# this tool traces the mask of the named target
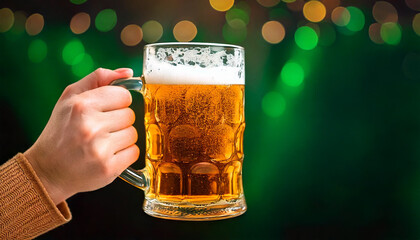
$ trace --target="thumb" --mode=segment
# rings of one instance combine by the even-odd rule
[[[93,89],[103,86],[109,85],[112,81],[123,78],[129,78],[133,76],[133,70],[129,68],[120,68],[115,70],[111,70],[102,68],[98,68],[93,72],[88,75],[77,82],[73,84],[74,89],[75,93],[81,93]]]

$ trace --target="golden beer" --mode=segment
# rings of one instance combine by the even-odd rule
[[[146,150],[146,167],[139,171],[129,167],[119,177],[145,191],[144,211],[151,216],[169,219],[198,221],[230,218],[243,214],[247,208],[242,188],[243,136],[245,127],[244,112],[245,63],[243,48],[239,46],[208,43],[158,43],[145,46],[143,66],[143,77],[117,80],[112,84],[138,91],[143,94],[145,106]]]
[[[146,195],[147,199],[155,199],[164,202],[187,204],[214,204],[221,201],[229,201],[240,198],[243,196],[241,172],[242,173],[243,152],[242,145],[245,125],[244,118],[244,85],[180,85],[146,84],[144,92],[145,104],[146,150],[146,164],[148,168],[150,180],[150,189]]]

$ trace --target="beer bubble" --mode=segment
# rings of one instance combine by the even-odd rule
[[[156,118],[158,122],[167,124],[175,122],[179,117],[181,113],[180,105],[181,107],[182,105],[181,103],[184,87],[177,85],[175,85],[170,88],[159,88],[156,92],[155,96],[156,102],[156,107],[155,111],[156,115]]]
[[[199,130],[192,126],[188,125],[178,125],[170,130],[169,137],[169,150],[172,155],[175,159],[175,161],[185,162],[189,162],[194,161],[198,159],[202,150],[202,145],[200,141],[201,134]]]
[[[220,91],[217,90],[215,86],[210,86],[206,88],[203,88],[199,86],[191,86],[185,95],[185,110],[188,115],[194,122],[198,126],[205,126],[216,123],[220,118],[222,113],[221,104],[221,96]],[[207,114],[211,112],[213,114]]]
[[[222,100],[221,105],[223,109],[223,114],[224,122],[229,123],[240,123],[243,119],[242,120],[243,114],[243,102],[244,98],[242,88],[235,87],[231,86],[222,92],[221,97],[222,95]]]
[[[220,124],[210,129],[207,133],[205,137],[205,143],[207,147],[205,150],[205,154],[207,154],[213,161],[218,162],[225,162],[229,161],[233,153],[234,149],[234,133],[233,129],[229,126],[225,124]]]

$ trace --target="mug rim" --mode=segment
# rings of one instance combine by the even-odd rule
[[[144,48],[146,48],[158,46],[168,47],[172,46],[175,47],[214,47],[233,48],[243,50],[244,50],[244,47],[237,45],[221,43],[198,42],[162,42],[160,43],[154,43],[145,45]]]

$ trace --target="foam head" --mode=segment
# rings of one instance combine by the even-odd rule
[[[144,76],[147,84],[191,84],[198,85],[231,85],[236,84],[245,85],[244,56],[243,48],[233,46],[202,44],[174,44],[170,45],[164,44],[155,44],[146,46],[144,68]]]

